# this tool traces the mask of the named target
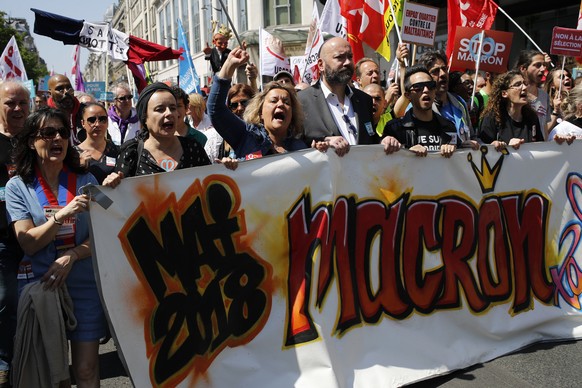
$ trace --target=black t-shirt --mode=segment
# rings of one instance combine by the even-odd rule
[[[115,171],[116,160],[119,153],[119,147],[109,140],[107,140],[105,149],[100,160],[95,160],[91,159],[89,162],[88,170],[97,180],[101,184],[106,177],[111,173]],[[83,151],[79,146],[75,146],[75,149],[81,154]]]
[[[492,113],[489,113],[483,117],[480,128],[479,137],[484,143],[489,144],[496,140],[499,140],[508,143],[513,138],[523,139],[527,142],[543,141],[543,135],[539,123],[539,119],[535,116],[528,117],[524,116],[521,122],[517,122],[513,120],[506,114],[503,127],[498,126]]]
[[[430,121],[421,121],[412,115],[412,125],[387,125],[383,136],[393,136],[402,144],[407,148],[411,147],[418,144],[428,147],[428,151],[440,151],[441,145],[450,143],[452,139],[450,135],[445,132],[451,131],[456,132],[452,122],[450,127],[443,127],[437,118],[436,114],[433,114],[433,119]]]
[[[22,252],[8,223],[6,212],[5,191],[5,187],[14,170],[12,162],[12,157],[15,141],[15,139],[6,136],[0,133],[0,268],[10,268],[15,271],[22,256]]]

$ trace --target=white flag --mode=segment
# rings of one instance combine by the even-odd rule
[[[11,79],[23,81],[27,81],[28,80],[26,72],[19,50],[15,37],[12,36],[2,54],[0,60],[0,80],[6,80]]]
[[[313,7],[313,12],[306,45],[305,56],[305,67],[300,70],[302,83],[303,82],[310,84],[314,78],[314,74],[317,73],[316,69],[319,56],[319,51],[324,42],[323,35],[320,26],[320,20],[315,1]]]
[[[112,28],[109,23],[95,23],[85,22],[80,33],[80,41],[79,45],[86,48],[91,51],[96,52],[107,52],[109,57],[115,61],[125,61],[128,59],[127,55],[129,38],[127,34]]]
[[[320,30],[323,32],[346,39],[347,35],[346,19],[341,15],[340,10],[340,5],[338,0],[328,0],[325,5],[322,11],[321,17]]]
[[[289,60],[284,51],[283,43],[277,38],[272,35],[262,28],[260,28],[259,31],[261,67],[261,75],[273,76],[280,71],[285,70],[290,72]]]

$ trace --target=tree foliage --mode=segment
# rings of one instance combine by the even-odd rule
[[[38,80],[48,74],[46,65],[39,57],[38,52],[24,49],[23,38],[22,34],[9,25],[5,12],[0,11],[0,53],[2,52],[8,43],[12,36],[15,36],[28,78],[34,80],[36,85],[38,85]]]

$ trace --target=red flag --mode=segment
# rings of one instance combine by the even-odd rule
[[[454,42],[455,33],[457,26],[469,27],[487,30],[491,29],[493,22],[494,22],[498,6],[491,0],[448,0],[448,8],[447,12],[448,18],[448,43]],[[449,59],[453,49],[453,44],[448,44],[446,54]]]
[[[293,77],[295,84],[302,82],[301,78],[300,71],[297,65],[295,65],[293,69]]]
[[[355,62],[364,57],[364,53],[362,45],[362,41],[358,38],[362,21],[362,16],[364,1],[360,0],[351,1],[345,0],[340,0],[340,14],[346,19],[347,29],[347,38],[352,48],[354,62]]]
[[[388,9],[389,2],[382,3],[376,0],[364,0],[363,5],[363,19],[364,25],[361,26],[358,36],[363,42],[367,43],[370,47],[375,48],[381,45],[386,35],[386,29],[384,23],[384,16]]]
[[[129,68],[133,75],[139,92],[147,85],[144,68],[140,65],[147,61],[155,61],[176,59],[181,56],[182,50],[175,50],[169,47],[164,46],[130,35],[129,36],[129,41],[128,60],[125,62]]]
[[[169,47],[164,46],[130,35],[129,36],[129,41],[128,62],[132,62],[138,64],[148,61],[155,61],[176,59],[179,58],[182,52],[181,50],[175,50]]]

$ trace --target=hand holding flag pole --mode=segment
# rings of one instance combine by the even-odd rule
[[[392,1],[389,1],[389,7],[394,21],[394,25],[395,29],[398,39],[399,43],[403,43],[402,38],[400,32],[400,26],[399,28],[398,23],[394,9],[392,3]],[[408,67],[408,59],[404,57],[404,62],[406,67]],[[386,39],[390,38],[387,35]],[[388,30],[386,33],[388,34]]]

